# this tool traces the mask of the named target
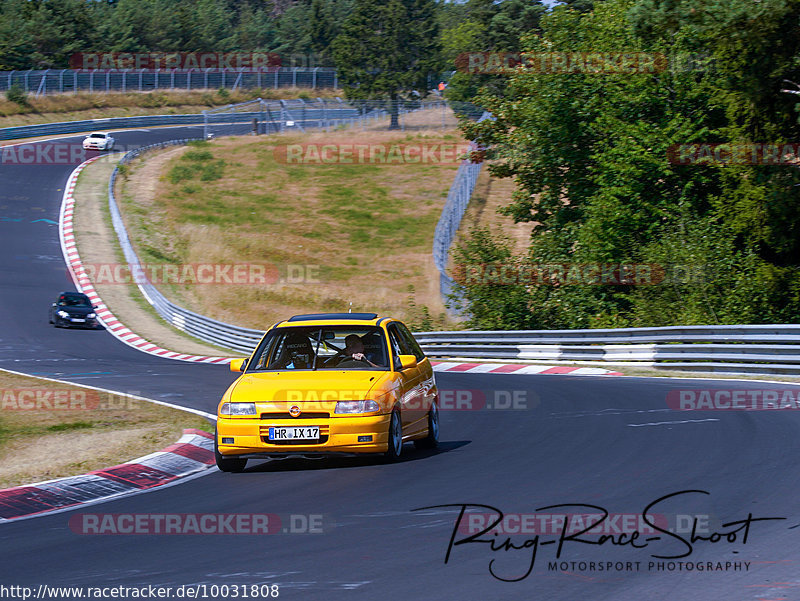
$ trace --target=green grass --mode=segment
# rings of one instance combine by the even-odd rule
[[[88,429],[95,427],[96,422],[77,421],[75,422],[71,422],[52,425],[45,428],[46,432],[60,432],[73,430]]]

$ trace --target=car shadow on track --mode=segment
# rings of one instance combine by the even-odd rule
[[[391,465],[382,456],[369,455],[362,457],[339,457],[335,456],[318,458],[290,457],[283,459],[273,459],[249,466],[242,473],[305,471],[364,467],[386,465]],[[394,463],[399,464],[421,460],[425,459],[455,450],[471,443],[468,439],[464,441],[454,441],[440,442],[437,449],[417,449],[410,443],[405,443],[400,460]]]
[[[106,331],[106,328],[102,325],[99,324],[93,327],[78,327],[60,326],[52,324],[48,326],[57,330],[64,330],[80,332],[93,332]]]

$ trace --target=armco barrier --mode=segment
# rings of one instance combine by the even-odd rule
[[[223,323],[187,310],[172,303],[150,282],[137,284],[145,298],[166,321],[178,329],[209,343],[247,353],[251,352],[262,336],[263,332]],[[109,182],[109,208],[114,228],[127,263],[132,266],[139,266],[140,262],[131,244],[114,195],[114,187],[118,171],[115,167]],[[174,145],[184,145],[191,140],[175,140],[146,146],[126,153],[120,161],[121,164],[127,163],[147,151]]]
[[[156,115],[107,118],[12,127],[0,129],[0,140],[8,140],[96,131],[166,126],[203,125],[205,135],[212,133],[216,135],[240,135],[252,133],[254,120],[260,133],[272,133],[286,130],[287,126],[301,130],[307,127],[331,128],[344,124],[365,125],[376,118],[388,116],[388,112],[381,102],[364,101],[357,104],[349,104],[340,99],[295,100],[291,101],[281,100],[270,101],[259,98],[247,102],[217,108],[195,114],[171,115]],[[402,115],[419,110],[436,109],[446,110],[446,104],[440,99],[402,104],[398,107],[401,129],[405,129]],[[240,110],[244,106],[250,106],[257,110]]]
[[[737,373],[769,373],[800,374],[800,325],[764,325],[675,326],[644,328],[512,331],[455,331],[414,333],[428,356],[439,359],[456,358],[492,359],[562,363],[597,363],[651,366],[659,368]],[[143,294],[161,316],[177,328],[207,342],[248,354],[263,335],[262,331],[244,328],[221,322],[192,312],[170,302],[150,283],[138,286]],[[129,241],[113,193],[116,169],[109,183],[109,203],[113,223],[128,264],[138,265],[139,261]],[[177,140],[138,149],[127,153],[120,162],[125,163],[149,149],[187,143],[189,140]]]
[[[110,118],[65,122],[4,128],[0,129],[0,140],[8,140],[44,136],[126,128],[152,127],[159,126],[203,124],[203,114],[187,114],[185,115],[159,115]]]
[[[650,328],[514,331],[429,332],[414,334],[427,354],[433,357],[455,357],[530,360],[553,362],[599,362],[647,366],[670,369],[734,372],[800,374],[800,325],[776,325],[671,326]]]

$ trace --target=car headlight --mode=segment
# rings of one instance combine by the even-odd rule
[[[367,400],[363,401],[338,401],[336,405],[334,413],[337,414],[354,414],[375,412],[380,410],[378,403],[373,400]]]
[[[57,313],[60,317],[65,318],[69,317],[69,315],[66,311],[60,310]]]
[[[96,314],[94,313],[89,313],[88,315],[87,313],[87,318],[92,319],[96,317]]]
[[[226,403],[228,402],[222,404],[220,411],[220,415],[256,415],[255,403],[244,403],[238,402]]]

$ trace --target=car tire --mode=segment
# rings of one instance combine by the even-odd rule
[[[388,436],[387,440],[388,446],[387,450],[384,454],[384,459],[390,462],[395,462],[400,460],[402,453],[402,423],[399,411],[394,410],[391,415],[388,430]]]
[[[217,443],[218,437],[217,431],[215,429],[214,441],[214,452],[216,464],[220,471],[232,473],[238,473],[243,471],[247,464],[248,459],[234,458],[229,458],[222,456],[219,452]]]
[[[428,432],[425,438],[419,439],[414,441],[415,447],[418,449],[434,449],[438,447],[439,435],[439,413],[436,401],[434,400],[428,413]]]

